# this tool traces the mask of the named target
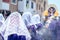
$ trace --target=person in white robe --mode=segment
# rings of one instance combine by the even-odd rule
[[[37,24],[41,23],[39,14],[35,14],[37,15],[33,15],[33,17],[31,19],[31,23],[35,25],[35,28],[37,28],[36,24]]]
[[[0,14],[0,29],[4,23],[5,20],[2,14]],[[0,40],[4,40],[4,39],[1,33],[0,35]]]
[[[33,17],[31,13],[29,12],[25,12],[22,16],[27,27],[31,35],[31,40],[36,40],[38,39],[34,36],[36,36],[36,32],[35,25],[33,23],[34,20],[32,20],[32,16]],[[35,23],[35,22],[34,21],[34,23]]]
[[[32,15],[31,12],[24,12],[22,16],[23,19],[26,26],[27,26],[31,24],[31,19]]]
[[[34,27],[36,32],[32,32],[35,34],[31,36],[33,37],[32,40],[41,40],[40,34],[39,36],[38,33],[39,32],[38,29],[42,28],[40,27],[41,25],[40,17],[39,14],[35,14],[37,15],[33,15],[31,19],[31,23],[36,27]]]
[[[2,26],[4,27],[2,31],[2,27],[1,30],[0,34],[1,33],[4,32],[4,40],[7,40],[9,35],[13,34],[22,35],[26,36],[26,40],[30,40],[31,38],[30,34],[27,28],[26,29],[26,25],[25,25],[21,16],[18,12],[13,12],[13,14],[12,12],[10,16],[8,16],[8,18],[6,20],[4,25]]]

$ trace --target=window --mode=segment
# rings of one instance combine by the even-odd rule
[[[33,6],[34,6],[32,1],[31,3],[31,7],[33,10]]]
[[[16,0],[12,0],[13,3],[16,3]]]
[[[17,0],[20,1],[24,1],[22,0]]]
[[[26,7],[29,8],[29,0],[27,0],[26,3]]]
[[[44,11],[45,9],[46,2],[44,0]]]
[[[41,12],[43,12],[43,8],[41,8]]]
[[[38,3],[35,5],[37,5],[36,9],[38,10]]]
[[[17,0],[11,0],[12,4],[16,5],[17,4]]]
[[[40,9],[40,4],[39,6],[39,11]]]

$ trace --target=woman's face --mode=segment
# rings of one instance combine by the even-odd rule
[[[55,12],[55,8],[54,7],[50,7],[48,11],[51,13],[54,13]]]
[[[53,13],[53,9],[51,7],[50,12]]]

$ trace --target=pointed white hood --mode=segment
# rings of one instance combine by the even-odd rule
[[[32,24],[36,24],[40,23],[40,17],[37,13],[36,15],[34,15],[31,19]]]
[[[4,29],[5,27],[5,31],[4,36],[5,40],[7,40],[7,37],[12,34],[25,35],[27,40],[28,38],[31,39],[30,34],[27,28],[26,29],[26,25],[25,25],[21,16],[18,12],[15,12],[11,13],[11,14],[6,20],[4,25],[5,25]]]
[[[22,16],[23,19],[27,27],[27,25],[30,25],[31,21],[32,14],[29,12],[24,12]]]

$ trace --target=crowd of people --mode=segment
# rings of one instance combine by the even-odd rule
[[[0,40],[60,40],[59,36],[60,34],[59,35],[60,31],[60,16],[56,16],[58,15],[55,8],[54,7],[50,7],[46,12],[45,10],[44,17],[45,15],[44,21],[42,18],[43,22],[40,21],[40,17],[39,14],[33,15],[32,16],[31,12],[24,12],[22,16],[21,17],[20,13],[16,12],[11,13],[7,18],[7,19],[4,18],[2,14],[0,14]]]

